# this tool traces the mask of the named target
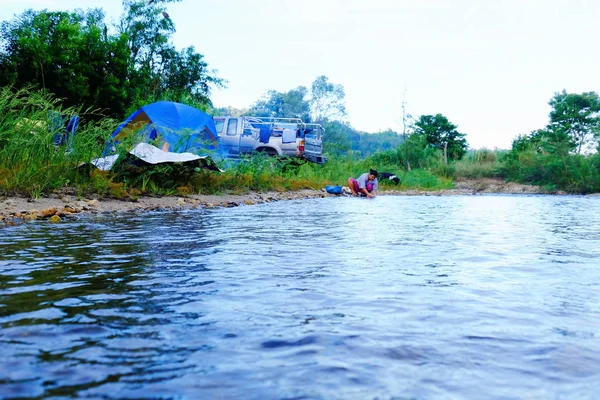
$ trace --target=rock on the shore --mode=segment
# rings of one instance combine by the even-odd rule
[[[38,213],[39,217],[42,218],[48,218],[56,214],[57,214],[58,210],[56,207],[52,207],[43,210]]]

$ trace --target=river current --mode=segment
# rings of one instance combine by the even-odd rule
[[[0,229],[0,398],[188,399],[595,399],[600,391],[600,197],[485,195],[481,196],[381,196],[374,199],[332,198],[288,201],[223,209],[84,216],[56,225],[40,221]]]

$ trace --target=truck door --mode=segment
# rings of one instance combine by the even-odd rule
[[[305,132],[305,150],[304,154],[305,158],[313,162],[320,163],[326,163],[326,158],[322,154],[322,141],[324,132],[322,126],[315,124],[309,124]]]
[[[241,127],[238,129],[241,129],[241,132],[239,144],[241,153],[244,154],[251,152],[257,148],[258,144],[259,133],[259,129],[253,127],[250,123],[246,118],[240,118]]]
[[[220,139],[220,146],[224,156],[239,156],[239,140],[240,136],[238,133],[238,118],[232,117],[218,117],[214,119]]]

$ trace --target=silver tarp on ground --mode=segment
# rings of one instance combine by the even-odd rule
[[[135,157],[144,162],[149,164],[174,163],[193,163],[205,168],[217,171],[224,172],[218,168],[210,156],[199,156],[195,154],[186,152],[180,153],[166,152],[152,145],[145,143],[138,143],[133,149],[128,152],[128,155]],[[93,159],[90,163],[97,168],[104,171],[110,170],[118,159],[119,154]]]

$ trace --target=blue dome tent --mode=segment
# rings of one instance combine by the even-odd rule
[[[163,149],[175,153],[181,153],[186,152],[197,153],[203,150],[214,150],[218,148],[218,137],[213,118],[209,115],[193,107],[179,103],[167,101],[160,101],[143,106],[132,114],[122,123],[113,132],[105,148],[103,155],[114,153],[116,144],[128,138],[133,136],[133,143],[146,142],[160,143],[160,147],[164,145]]]

